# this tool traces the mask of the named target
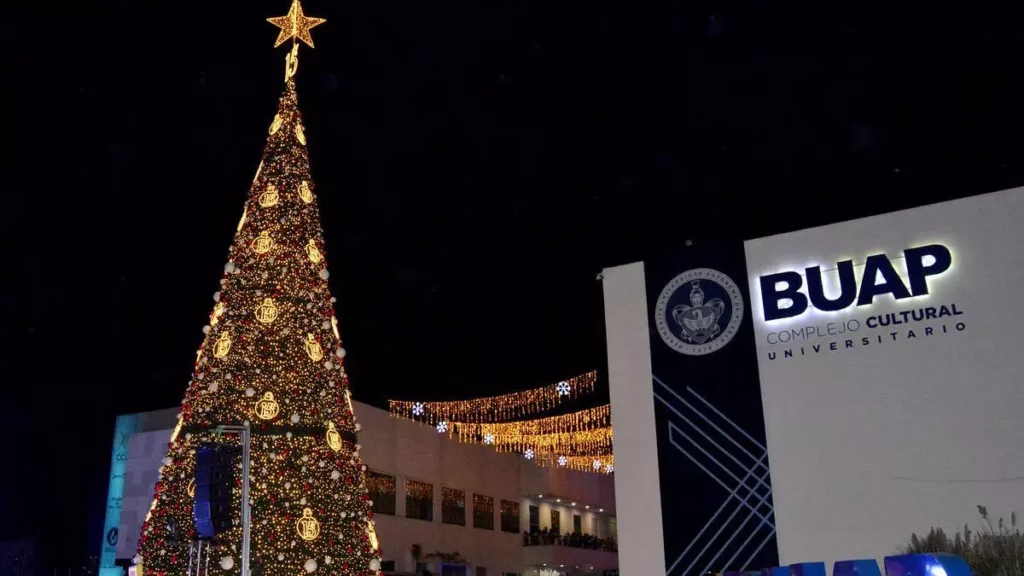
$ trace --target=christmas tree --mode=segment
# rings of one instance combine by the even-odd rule
[[[196,533],[193,509],[196,452],[208,443],[240,444],[240,436],[220,434],[218,426],[249,426],[250,573],[263,576],[318,574],[372,574],[380,570],[379,552],[355,433],[359,430],[352,409],[341,341],[327,282],[326,254],[295,84],[300,40],[312,47],[310,29],[324,20],[305,16],[298,0],[294,0],[287,15],[269,21],[282,28],[276,45],[293,40],[286,61],[283,93],[229,255],[206,332],[158,480],[153,505],[142,529],[136,561],[146,575],[184,576],[189,570]],[[243,573],[243,529],[240,521],[208,543],[203,561],[211,574],[237,575]],[[237,465],[233,502],[242,501],[241,464]]]

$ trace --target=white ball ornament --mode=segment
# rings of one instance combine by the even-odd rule
[[[324,561],[326,565],[330,565],[332,562],[332,558],[329,556],[325,556],[325,557]]]
[[[208,325],[204,325],[206,326],[203,326],[202,330],[204,334],[209,334],[211,327]]]
[[[287,439],[291,439],[293,435],[290,431],[288,433],[287,431],[285,435]]]
[[[331,476],[332,480],[336,480],[340,478],[341,474],[338,470],[334,470],[331,472]]]
[[[220,565],[223,570],[230,570],[234,565],[234,559],[230,556],[226,556],[220,559]]]
[[[369,562],[369,567],[371,571],[379,571],[381,567],[381,563],[379,559],[375,558]]]
[[[211,392],[217,392],[219,388],[219,384],[217,382],[213,382],[209,384],[208,389]]]
[[[343,347],[339,347],[336,352],[336,353],[339,358],[345,358],[345,357],[347,353],[346,349]]]
[[[284,485],[285,489],[290,489],[291,485],[291,483],[286,481]]]
[[[340,517],[343,519],[345,519],[347,517],[347,513],[343,511],[340,513]]]
[[[300,499],[300,505],[306,505],[307,503],[306,498],[302,497],[304,498]]]
[[[222,292],[218,291],[216,293],[215,291],[213,298],[216,301],[214,302],[219,302],[221,297],[221,293]]]
[[[358,432],[359,431],[361,430],[361,425],[360,423],[356,423],[354,426],[354,430]]]
[[[300,419],[300,418],[299,414],[295,413],[294,415],[293,413],[290,419],[292,423],[299,423]]]
[[[136,554],[132,559],[132,563],[134,564],[138,564],[142,561],[142,557],[140,554]]]
[[[167,456],[162,459],[162,463],[167,466],[169,466],[173,463],[173,459],[169,456]]]
[[[319,274],[319,275],[323,280],[327,280],[329,277],[329,273],[326,269],[322,269]]]
[[[303,566],[307,573],[311,573],[316,571],[318,566],[316,560],[312,559],[307,559]]]
[[[333,369],[334,365],[333,362],[329,361],[327,361],[324,363],[324,367],[329,370]]]
[[[228,262],[225,266],[225,272],[230,273],[234,272],[235,268],[235,266],[233,262]]]
[[[245,392],[244,392],[247,397],[251,397],[255,395],[255,391],[254,388],[250,387],[246,388]]]
[[[283,561],[284,559],[284,554],[279,554],[277,557],[277,558],[279,561]]]

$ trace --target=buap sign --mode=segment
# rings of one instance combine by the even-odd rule
[[[950,554],[912,554],[886,557],[884,561],[885,567],[885,576],[973,576],[971,569],[961,557]],[[721,576],[826,576],[825,564],[821,562],[811,562],[772,568],[756,572],[724,572]],[[877,563],[874,559],[861,559],[835,562],[832,576],[882,576]]]

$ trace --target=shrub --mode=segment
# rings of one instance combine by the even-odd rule
[[[933,528],[923,537],[913,534],[908,545],[901,549],[900,553],[950,553],[963,557],[976,576],[1024,576],[1024,537],[1017,525],[1016,512],[1011,513],[1009,527],[1001,517],[994,526],[984,506],[977,506],[982,520],[982,528],[980,532],[973,532],[968,525],[955,533],[952,539],[940,528]]]

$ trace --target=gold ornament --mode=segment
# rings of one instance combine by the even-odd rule
[[[298,51],[299,47],[298,44],[294,44],[290,53],[286,55],[286,70],[285,79],[286,81],[295,76],[298,66]]]
[[[210,326],[216,326],[219,322],[219,318],[223,315],[225,307],[223,303],[218,302],[215,306],[211,315]]]
[[[243,209],[243,215],[242,215],[237,227],[236,232],[240,232],[246,221],[247,215],[247,207]]]
[[[374,526],[373,526],[372,522],[368,521],[366,530],[368,537],[370,543],[373,550],[376,551],[378,550],[378,541]]]
[[[340,336],[338,326],[337,318],[332,316],[331,321],[332,325],[332,329],[336,339],[340,340]]]
[[[294,0],[286,16],[266,19],[271,23],[280,28],[279,35],[275,43],[275,48],[291,38],[302,41],[312,48],[314,47],[310,32],[312,28],[325,22],[325,19],[304,16],[299,0]]]
[[[314,198],[307,181],[302,181],[299,191],[299,195],[303,202],[308,204],[312,202]]]
[[[321,253],[317,247],[312,239],[310,239],[305,247],[305,250],[311,262],[316,263],[321,262],[323,258]]]
[[[318,537],[320,530],[319,522],[313,517],[311,508],[304,508],[303,515],[297,522],[296,526],[298,534],[303,539],[309,541],[314,540]]]
[[[277,416],[279,412],[279,406],[271,392],[266,392],[262,398],[255,403],[255,413],[260,419],[269,420]]]
[[[329,447],[336,451],[341,450],[342,446],[341,436],[336,429],[334,423],[328,420],[328,427],[326,437]]]
[[[269,129],[269,133],[272,135],[276,133],[280,128],[283,122],[283,119],[280,114],[276,114]]]
[[[265,208],[271,207],[277,205],[279,198],[279,193],[278,193],[275,185],[269,184],[266,190],[259,198],[259,205]]]
[[[269,232],[263,230],[258,237],[251,242],[251,247],[254,252],[258,254],[264,254],[268,252],[273,248],[274,240],[269,237]]]
[[[303,128],[301,124],[297,124],[295,129],[295,133],[296,137],[301,144],[306,145],[306,139],[304,133]]]
[[[351,399],[351,393],[347,388],[344,392],[345,394],[345,398],[348,410],[350,414],[354,415],[353,405]]]
[[[189,482],[187,486],[187,493],[189,497],[194,497],[195,495],[195,482],[194,478],[189,480]]]
[[[257,182],[256,181],[259,177],[260,176],[263,164],[263,161],[261,160],[256,173],[253,179],[253,183]]]
[[[219,338],[214,345],[214,356],[217,358],[224,358],[229,352],[232,344],[228,332],[222,332]]]
[[[278,309],[271,298],[265,298],[262,304],[257,307],[255,311],[255,315],[258,321],[268,324],[273,322],[278,317]]]
[[[318,361],[323,358],[323,353],[322,348],[311,333],[308,333],[305,345],[305,349],[311,360]]]

